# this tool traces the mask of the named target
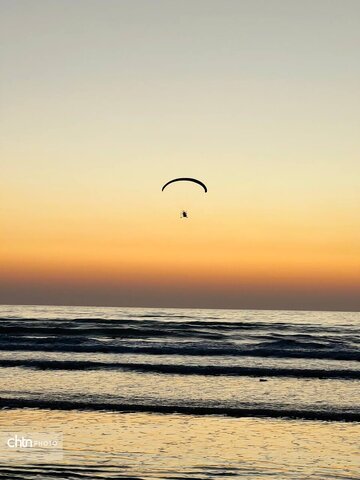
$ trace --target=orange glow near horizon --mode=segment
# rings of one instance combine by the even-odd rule
[[[285,306],[288,293],[298,291],[299,295],[319,289],[330,296],[340,292],[356,295],[360,285],[360,266],[357,240],[346,227],[329,232],[329,225],[302,223],[300,218],[256,218],[246,215],[236,221],[225,213],[214,221],[206,210],[200,217],[181,220],[175,211],[165,209],[166,213],[162,210],[144,215],[132,211],[130,216],[102,218],[89,219],[75,212],[79,219],[78,223],[65,218],[46,221],[16,224],[13,217],[7,224],[8,242],[2,242],[0,253],[1,266],[0,283],[27,285],[30,291],[33,285],[51,286],[56,290],[68,285],[75,289],[102,291],[127,288],[141,296],[141,291],[148,288],[157,293],[171,291],[170,300],[176,305],[176,292],[184,288],[189,291],[190,305],[196,293],[223,296],[228,294],[234,298],[230,305],[236,304],[236,294],[246,289],[253,293],[273,292],[274,288],[283,293]],[[116,297],[108,303],[116,303]]]

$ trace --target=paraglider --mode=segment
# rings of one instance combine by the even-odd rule
[[[162,187],[162,191],[169,185],[175,182],[182,181],[186,181],[193,182],[199,185],[204,189],[205,193],[207,192],[207,188],[205,184],[199,180],[193,178],[189,178],[185,177],[183,178],[177,178],[169,181]]]
[[[179,178],[176,178],[171,180],[164,184],[163,188],[162,186],[162,191],[164,191],[166,187],[173,183],[182,181],[191,182],[197,184],[202,187],[205,193],[207,193],[207,186],[201,181],[197,179],[188,177],[183,177]],[[180,217],[181,218],[188,218],[188,212],[185,210],[181,210]]]

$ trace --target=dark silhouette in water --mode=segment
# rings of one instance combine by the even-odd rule
[[[182,211],[181,212],[181,218],[188,218],[188,215],[186,211],[184,210]]]

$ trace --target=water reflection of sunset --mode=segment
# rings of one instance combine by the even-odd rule
[[[6,414],[1,414],[1,424],[13,431],[21,430],[25,419],[28,431],[44,430],[62,433],[64,441],[64,459],[56,465],[66,476],[67,470],[95,468],[107,478],[111,473],[124,467],[128,475],[165,478],[178,474],[195,478],[199,475],[235,476],[254,475],[254,470],[261,479],[270,473],[278,478],[286,478],[295,471],[296,475],[330,477],[336,471],[346,471],[349,478],[357,477],[358,467],[354,455],[358,442],[358,428],[357,424],[248,418],[204,417],[174,415],[101,413],[97,412],[72,412],[29,410],[21,413],[17,410],[6,410]],[[11,461],[9,452],[7,462]]]

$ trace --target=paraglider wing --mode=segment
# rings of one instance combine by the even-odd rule
[[[196,179],[192,178],[178,178],[171,180],[165,184],[162,188],[162,190],[163,192],[165,188],[172,183],[180,181],[188,181],[193,182],[199,185],[204,189],[205,193],[207,192],[207,188],[205,184],[202,182]]]

